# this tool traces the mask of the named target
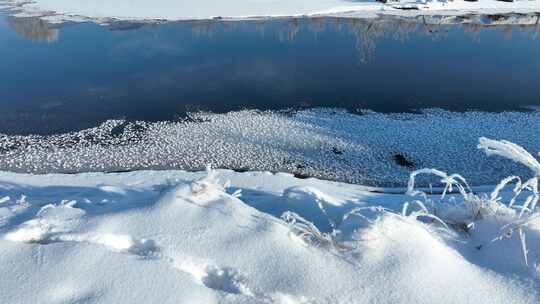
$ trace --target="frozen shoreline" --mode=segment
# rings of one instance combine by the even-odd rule
[[[513,163],[485,157],[476,147],[478,137],[482,136],[513,141],[532,151],[540,150],[540,144],[536,140],[536,126],[540,126],[540,112],[505,112],[501,113],[473,112],[458,113],[439,110],[428,110],[421,114],[385,114],[368,112],[358,115],[335,109],[311,109],[291,113],[250,111],[231,112],[226,114],[199,113],[179,122],[138,123],[119,121],[108,121],[97,127],[76,132],[46,136],[18,136],[0,135],[0,169],[17,172],[41,173],[54,172],[64,173],[160,169],[202,170],[207,163],[217,168],[282,172],[366,185],[404,187],[411,170],[427,167],[439,168],[449,172],[458,172],[472,181],[474,185],[495,184],[511,172],[527,175],[527,171]]]
[[[476,2],[470,2],[461,0],[449,1],[402,1],[383,3],[372,1],[326,0],[310,1],[306,0],[284,1],[240,0],[217,2],[209,0],[201,1],[194,1],[188,0],[180,1],[162,0],[149,2],[145,0],[129,1],[117,1],[113,2],[102,0],[91,1],[77,0],[36,0],[32,1],[14,0],[1,0],[0,6],[10,10],[14,15],[22,17],[29,16],[39,16],[53,23],[88,21],[103,23],[114,21],[171,21],[188,20],[227,19],[235,20],[242,19],[298,17],[302,16],[313,17],[336,16],[364,18],[370,18],[384,15],[409,17],[422,15],[431,16],[459,16],[471,14],[507,14],[514,13],[523,14],[540,12],[540,1],[536,0],[529,1],[525,0],[510,2],[491,0],[480,0]]]

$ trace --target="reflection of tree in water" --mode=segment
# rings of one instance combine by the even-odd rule
[[[290,42],[294,41],[296,37],[300,30],[300,20],[296,18],[283,22],[283,25],[277,30],[280,41],[286,41]]]
[[[196,21],[191,24],[191,29],[195,36],[212,38],[217,32],[231,32],[242,31],[259,33],[262,38],[267,34],[273,34],[281,41],[294,42],[302,32],[315,33],[316,37],[322,32],[329,30],[336,33],[345,31],[355,35],[355,46],[360,62],[368,62],[374,58],[377,42],[382,39],[392,39],[398,41],[405,42],[414,36],[425,35],[434,40],[446,38],[452,27],[459,27],[464,31],[472,34],[472,39],[479,41],[481,32],[487,29],[501,30],[506,38],[510,39],[514,31],[530,32],[533,39],[537,36],[540,24],[540,14],[509,14],[507,15],[479,15],[445,16],[390,17],[368,18],[342,18],[320,17],[314,18],[268,19],[249,21],[227,21],[223,22],[209,21]]]
[[[356,37],[356,47],[360,62],[368,62],[374,57],[377,41],[384,38],[388,38],[399,41],[404,42],[410,39],[412,33],[419,34],[424,34],[434,40],[442,39],[448,36],[449,28],[459,26],[464,30],[474,33],[474,39],[479,40],[480,31],[491,29],[502,31],[505,38],[510,40],[514,31],[529,32],[532,39],[536,38],[540,29],[540,14],[508,14],[506,15],[480,15],[458,16],[424,16],[399,18],[383,17],[370,19],[352,18],[336,18],[332,24],[336,32],[342,31],[344,27]],[[328,22],[310,22],[309,29],[317,33],[323,31]]]
[[[408,40],[411,32],[417,32],[421,25],[418,22],[400,19],[348,19],[347,29],[354,34],[356,38],[356,44],[355,46],[358,52],[360,62],[367,62],[373,58],[376,50],[376,41],[384,37],[389,37],[395,40],[404,41]]]
[[[469,33],[473,41],[479,42],[480,40],[480,34],[484,26],[479,24],[469,23],[463,24],[463,28],[465,33]]]
[[[192,33],[197,37],[203,37],[212,38],[216,32],[217,31],[217,27],[219,23],[212,21],[195,21],[190,24],[191,26]]]
[[[308,24],[309,28],[312,33],[316,33],[315,34],[317,38],[318,33],[322,32],[325,30],[326,26],[326,18],[316,17],[318,18],[311,18]]]
[[[238,27],[239,23],[237,22],[224,22],[220,24],[222,24],[222,27],[224,31],[229,33],[233,32],[238,31]]]
[[[51,25],[39,18],[35,17],[24,17],[20,18],[14,17],[8,17],[7,20],[8,23],[11,28],[15,32],[22,37],[38,42],[45,42],[49,43],[56,42],[59,37],[59,29],[51,27]]]
[[[532,40],[536,39],[540,30],[540,14],[510,14],[506,15],[495,14],[482,16],[484,23],[476,22],[469,20],[461,24],[465,32],[470,33],[474,40],[480,41],[480,34],[483,30],[490,29],[495,29],[501,31],[505,39],[510,40],[512,39],[513,35],[516,31],[523,33],[528,34]],[[475,19],[481,18],[477,15]],[[515,21],[519,20],[519,22]]]
[[[266,32],[266,27],[265,25],[266,21],[264,20],[258,20],[254,21],[255,26],[255,30],[262,36],[260,37],[264,37]]]
[[[356,42],[355,47],[359,53],[359,58],[361,62],[366,62],[371,59],[375,51],[376,47],[375,40],[384,34],[383,26],[382,26],[375,20],[349,19],[347,26],[348,30],[354,34],[356,38]]]

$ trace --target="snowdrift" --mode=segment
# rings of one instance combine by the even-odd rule
[[[296,179],[292,175],[261,172],[236,173],[231,171],[207,169],[207,172],[145,171],[112,174],[90,173],[71,175],[29,175],[4,172],[0,174],[0,271],[0,303],[381,303],[537,303],[540,265],[540,222],[537,217],[538,181],[536,177],[524,182],[507,179],[487,194],[470,191],[462,177],[435,170],[419,171],[411,177],[407,194],[375,193],[362,186],[311,179]],[[533,169],[538,168],[538,162],[524,150],[508,142],[482,139],[479,146],[491,155],[508,157]],[[434,173],[445,186],[426,193],[414,186],[414,175]]]

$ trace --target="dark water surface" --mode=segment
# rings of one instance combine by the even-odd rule
[[[88,23],[66,25],[57,29],[35,18],[15,18],[0,16],[0,134],[53,134],[93,127],[106,120],[118,118],[151,121],[172,120],[193,111],[225,112],[244,108],[275,109],[323,106],[393,112],[410,111],[419,108],[440,107],[453,110],[479,109],[488,111],[517,110],[530,106],[540,106],[540,38],[536,39],[538,26],[521,27],[515,26],[493,27],[454,25],[436,25],[386,18],[374,20],[328,18],[230,22],[225,21],[181,22],[150,25],[119,23],[106,27]]]

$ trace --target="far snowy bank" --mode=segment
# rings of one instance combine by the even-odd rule
[[[372,192],[361,186],[310,179],[302,180],[289,175],[258,172],[237,173],[224,170],[190,173],[179,171],[145,171],[115,174],[89,173],[73,175],[31,175],[0,172],[0,303],[22,303],[273,303],[277,304],[322,303],[342,304],[349,303],[538,303],[540,282],[540,223],[536,206],[539,197],[537,177],[527,180],[514,177],[485,193],[472,193],[459,175],[448,175],[436,170],[423,170],[416,174],[433,174],[450,188],[458,189],[462,194],[435,195],[419,192],[411,179],[407,195]],[[530,154],[510,143],[481,139],[479,147],[493,157],[509,158],[540,174],[540,165]]]
[[[399,15],[403,16],[426,15],[451,15],[529,13],[540,12],[540,1],[536,0],[500,1],[492,0],[466,1],[462,0],[448,1],[427,1],[417,0],[389,1],[385,3],[374,1],[333,0],[284,0],[274,1],[252,0],[238,0],[224,1],[202,0],[198,1],[188,0],[175,1],[167,0],[147,1],[149,0],[119,1],[96,0],[92,1],[78,0],[0,0],[0,5],[11,10],[18,16],[40,16],[51,22],[78,21],[89,20],[104,23],[114,20],[149,21],[166,21],[212,19],[214,18],[235,19],[308,16],[312,17],[329,16],[372,17],[383,15]]]

